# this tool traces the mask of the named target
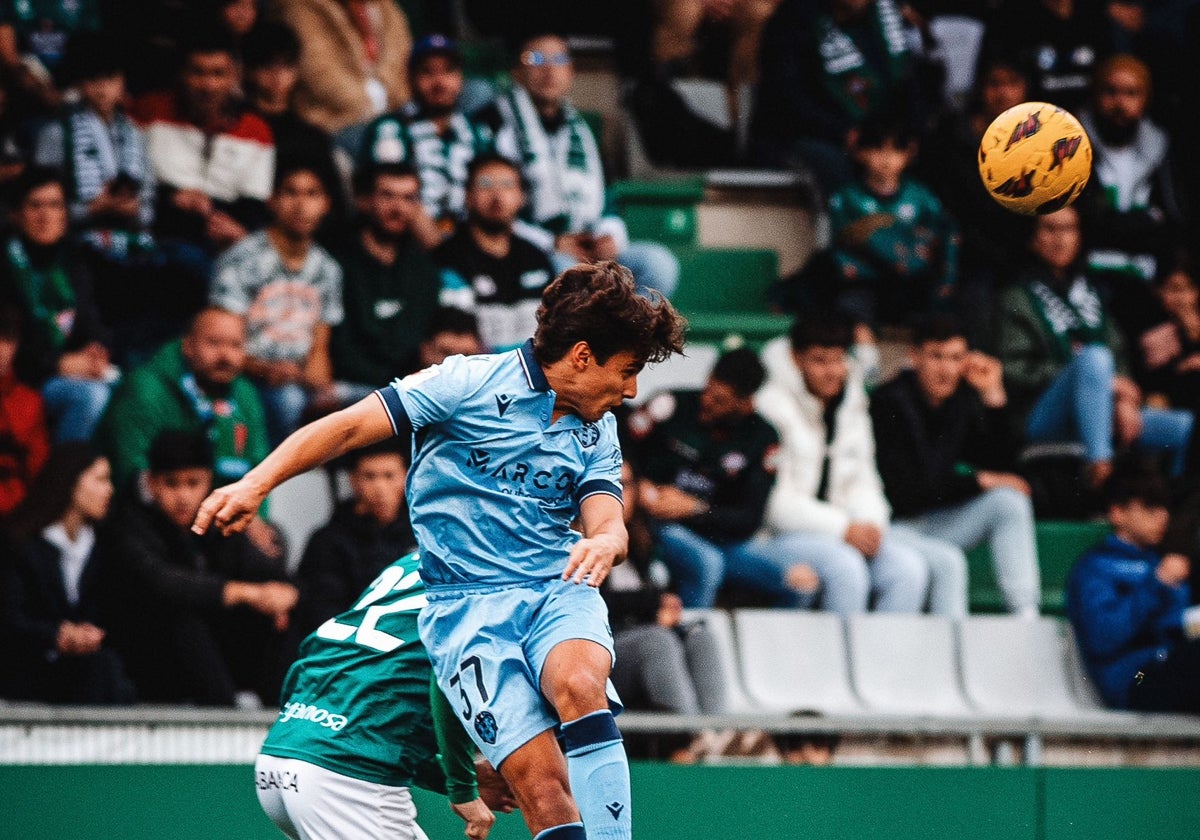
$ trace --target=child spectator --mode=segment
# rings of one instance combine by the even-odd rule
[[[134,116],[145,129],[151,165],[158,184],[157,233],[196,246],[209,255],[229,247],[267,222],[265,203],[270,194],[275,163],[275,147],[270,128],[241,104],[238,91],[241,81],[236,47],[229,33],[214,30],[197,33],[184,51],[178,91],[147,94],[135,103]]]
[[[106,518],[113,492],[108,462],[85,443],[69,443],[55,449],[11,523],[12,532],[0,547],[0,638],[6,651],[4,667],[0,669],[0,697],[56,703],[121,705],[134,703],[134,690],[107,636],[116,596],[112,571],[97,541],[96,527]]]
[[[394,110],[409,100],[410,94],[406,67],[412,45],[412,38],[405,14],[393,0],[296,0],[278,6],[283,20],[292,27],[303,46],[300,65],[300,83],[296,92],[296,108],[301,117],[328,132],[335,133],[389,110]]]
[[[1159,554],[1156,549],[1169,527],[1168,490],[1162,478],[1144,465],[1121,463],[1106,482],[1107,519],[1115,532],[1077,561],[1067,582],[1067,609],[1085,665],[1106,703],[1112,708],[1160,712],[1200,713],[1200,610],[1189,606],[1189,561],[1183,554]]]
[[[956,281],[958,240],[956,226],[937,198],[926,187],[905,175],[916,154],[916,139],[899,119],[881,113],[866,119],[851,140],[851,151],[858,168],[858,180],[834,193],[829,201],[831,227],[834,239],[833,256],[840,275],[835,304],[859,324],[872,328],[883,318],[890,323],[903,323],[911,316],[947,306]]]
[[[420,343],[418,353],[418,368],[421,369],[442,363],[447,357],[454,355],[477,355],[486,352],[479,330],[478,319],[472,314],[453,307],[440,307],[434,312],[427,334]]]
[[[566,41],[556,35],[540,35],[524,41],[512,72],[514,88],[474,116],[495,135],[495,151],[522,164],[528,190],[527,221],[532,224],[518,231],[551,255],[558,273],[580,262],[616,260],[630,269],[641,288],[658,291],[669,298],[679,280],[679,260],[660,243],[645,241],[630,242],[624,220],[606,211],[605,179],[598,144],[589,126],[566,97],[574,81],[574,66]]]
[[[97,311],[91,275],[68,243],[68,214],[65,192],[56,172],[35,166],[24,172],[13,186],[14,233],[7,241],[0,264],[0,301],[16,305],[22,314],[21,341],[15,362],[17,377],[41,389],[55,442],[89,440],[107,402],[116,372],[110,363],[108,335]]]
[[[417,348],[427,333],[437,305],[441,282],[436,264],[412,233],[413,219],[421,212],[419,177],[409,164],[382,164],[357,174],[356,189],[363,217],[361,227],[338,249],[337,256],[343,270],[344,322],[334,330],[331,349],[337,380],[360,386],[355,391],[360,397],[396,378],[418,369]]]
[[[142,699],[149,702],[189,702],[207,706],[234,706],[240,692],[254,691],[265,705],[277,704],[280,679],[278,653],[299,593],[287,580],[282,564],[261,554],[244,534],[223,538],[197,537],[189,529],[212,482],[212,453],[203,435],[168,430],[156,437],[149,452],[148,504],[131,497],[107,535],[114,562],[119,562],[124,609],[119,619],[119,644]]]
[[[385,567],[416,548],[404,495],[407,466],[405,457],[395,439],[352,452],[347,458],[351,498],[340,504],[331,520],[312,534],[296,573],[296,580],[301,594],[296,617],[296,638],[301,639],[326,620],[351,607],[358,596]]]
[[[20,342],[21,314],[11,303],[0,303],[0,521],[12,512],[24,498],[31,483],[44,464],[50,449],[42,399],[36,391],[21,383],[16,377],[14,363]]]
[[[1103,301],[1081,268],[1082,238],[1079,213],[1073,206],[1037,218],[1030,244],[1030,259],[1019,284],[1002,295],[998,338],[1006,389],[1013,403],[1013,416],[1029,442],[1078,441],[1084,445],[1091,485],[1098,488],[1110,472],[1115,440],[1122,448],[1137,442],[1142,448],[1169,454],[1174,472],[1182,471],[1194,421],[1190,412],[1143,406],[1141,391],[1128,375],[1131,370],[1125,344]]]
[[[211,303],[215,306],[246,317],[248,338],[245,370],[258,386],[265,408],[272,442],[277,443],[297,428],[307,406],[336,404],[329,348],[330,329],[342,321],[342,270],[336,261],[313,238],[329,208],[328,192],[317,169],[299,162],[278,170],[269,205],[273,220],[267,229],[249,236],[225,253],[215,262]]]
[[[433,256],[442,268],[441,302],[477,314],[484,344],[493,352],[511,349],[521,344],[534,333],[542,292],[555,277],[549,258],[539,248],[513,231],[525,197],[520,170],[514,162],[493,153],[474,158],[468,167],[466,201],[467,218],[453,235],[435,250]]]

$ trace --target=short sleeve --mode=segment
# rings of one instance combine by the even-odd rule
[[[472,363],[467,356],[451,356],[443,362],[394,381],[377,392],[392,422],[393,429],[398,435],[407,424],[416,429],[435,424],[449,418],[458,408],[465,397],[473,391],[478,379],[473,368],[480,369],[484,366],[477,361]]]
[[[594,449],[594,453],[587,464],[577,493],[576,503],[581,504],[589,496],[602,493],[614,496],[621,502],[622,494],[621,477],[623,458],[618,438],[616,421],[612,414],[606,414],[599,424],[600,438]]]

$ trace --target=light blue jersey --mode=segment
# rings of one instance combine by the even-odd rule
[[[560,577],[579,534],[569,528],[584,498],[602,492],[621,498],[620,476],[622,461],[615,420],[610,413],[594,424],[569,414],[550,424],[556,396],[535,359],[531,340],[519,349],[499,354],[449,358],[443,363],[397,381],[377,392],[397,432],[409,424],[414,432],[413,457],[407,488],[410,515],[422,554],[421,576],[429,587],[520,584]]]

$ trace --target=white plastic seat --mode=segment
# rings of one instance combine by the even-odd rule
[[[959,626],[962,672],[965,691],[969,700],[980,713],[1001,717],[1026,717],[1057,718],[1077,716],[1082,709],[1073,696],[1065,660],[1063,629],[1060,622],[1051,618],[1025,619],[1009,616],[972,616],[963,620]]]
[[[1064,622],[1062,626],[1062,638],[1064,662],[1069,686],[1074,700],[1079,707],[1089,712],[1101,712],[1107,710],[1099,692],[1087,671],[1072,627],[1069,623]]]
[[[755,711],[755,707],[747,697],[743,689],[736,654],[733,627],[729,615],[725,611],[716,609],[690,609],[684,611],[684,623],[701,621],[713,636],[717,649],[718,665],[726,691],[726,708],[731,713],[741,713]]]
[[[735,612],[733,617],[739,654],[746,691],[753,702],[767,710],[789,712],[811,710],[826,714],[851,714],[863,711],[850,685],[844,628],[842,618],[836,614],[793,610],[742,609]]]
[[[847,623],[852,683],[858,696],[869,711],[885,714],[952,717],[970,715],[971,711],[960,689],[953,624],[949,619],[939,616],[878,614],[865,614],[848,617]]]
[[[277,487],[269,496],[269,519],[283,531],[288,547],[288,570],[293,573],[298,566],[308,540],[314,531],[329,521],[333,511],[334,505],[327,475],[323,470],[317,469],[299,475]]]
[[[971,17],[959,15],[938,15],[930,19],[930,29],[941,50],[944,59],[946,75],[944,86],[944,97],[949,103],[958,104],[965,102],[973,87],[976,67],[985,27],[981,21]]]

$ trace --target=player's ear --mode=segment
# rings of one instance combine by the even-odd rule
[[[595,356],[589,345],[586,341],[578,341],[571,349],[568,354],[574,368],[580,371],[595,362]]]

